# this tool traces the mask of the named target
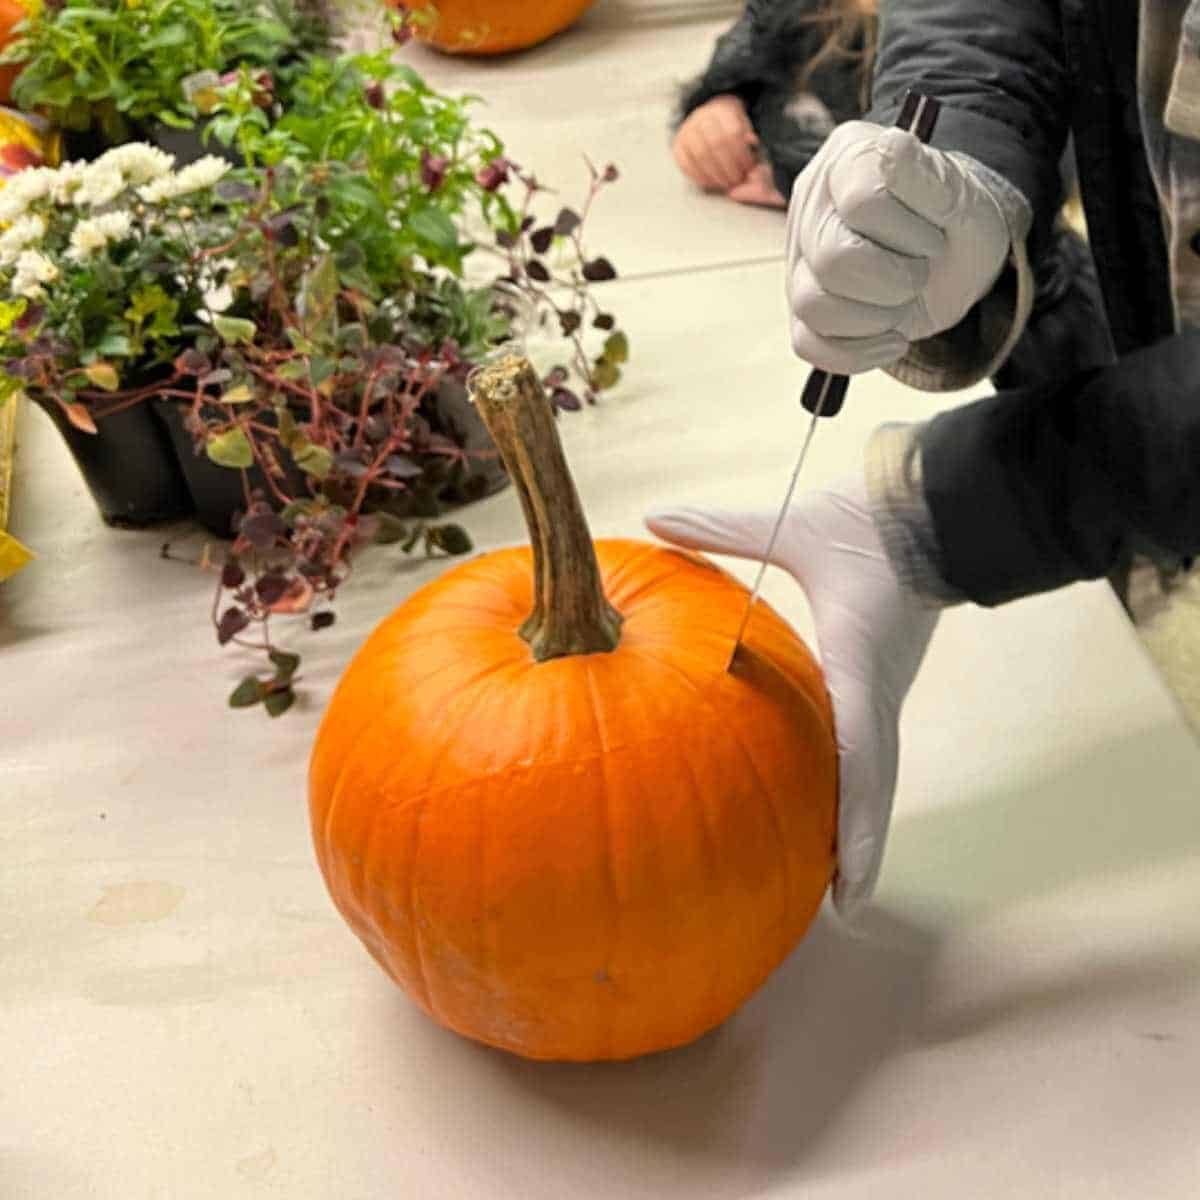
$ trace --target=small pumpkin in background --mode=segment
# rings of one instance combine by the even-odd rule
[[[406,0],[400,7],[414,16],[410,26],[416,38],[446,52],[469,55],[495,55],[532,47],[567,29],[590,7],[594,0]]]
[[[310,816],[318,861],[335,905],[386,972],[434,1019],[462,1035],[530,1058],[580,1061],[629,1058],[689,1043],[725,1021],[766,979],[806,933],[834,868],[837,759],[830,702],[819,667],[801,639],[764,604],[752,612],[736,674],[726,668],[747,597],[745,587],[705,559],[642,541],[591,540],[540,379],[526,360],[510,358],[478,375],[475,399],[511,475],[530,530],[532,546],[486,554],[451,570],[410,598],[375,630],[341,679],[321,725],[310,766]]]

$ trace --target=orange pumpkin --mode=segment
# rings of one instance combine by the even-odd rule
[[[14,40],[14,29],[21,22],[25,20],[28,15],[27,5],[19,0],[0,0],[0,50]],[[10,104],[12,86],[21,69],[21,64],[0,64],[0,104]]]
[[[379,626],[347,669],[322,722],[310,768],[310,815],[319,865],[337,908],[386,972],[434,1019],[463,1035],[533,1059],[623,1059],[688,1043],[725,1021],[762,983],[804,935],[827,888],[834,865],[837,763],[831,708],[820,670],[804,643],[764,604],[752,614],[737,673],[726,670],[747,589],[705,559],[639,541],[591,541],[541,385],[527,361],[510,359],[481,373],[476,398],[522,499],[534,546],[476,557],[418,592]]]
[[[471,55],[492,55],[528,48],[543,42],[573,24],[592,4],[593,0],[497,0],[406,0],[404,7],[418,15],[411,28],[417,38],[447,52]]]

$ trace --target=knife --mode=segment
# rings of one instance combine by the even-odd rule
[[[777,516],[766,547],[736,635],[727,670],[733,671],[743,648],[743,640],[780,532],[789,509],[821,417],[833,417],[842,410],[849,383],[849,377],[830,373],[820,369],[812,369],[801,396],[801,405],[812,416],[781,507]],[[921,142],[927,143],[932,135],[941,109],[940,102],[934,98],[910,91],[906,95],[896,122],[897,127],[913,133]]]

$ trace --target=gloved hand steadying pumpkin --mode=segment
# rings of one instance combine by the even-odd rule
[[[832,372],[850,375],[892,364],[903,356],[910,344],[954,327],[993,286],[1008,256],[1012,238],[1000,204],[973,160],[923,146],[912,133],[855,120],[839,126],[796,180],[789,208],[787,240],[788,288],[794,350],[807,362]]]
[[[839,759],[838,871],[834,889],[835,905],[848,918],[869,898],[879,873],[897,776],[899,712],[924,655],[939,616],[898,581],[874,526],[862,477],[852,477],[831,488],[808,493],[789,513],[774,550],[773,562],[790,573],[805,590],[813,612],[823,669],[834,707]],[[649,514],[646,525],[659,537],[686,548],[723,555],[762,558],[776,514],[768,512],[736,513],[680,509]]]

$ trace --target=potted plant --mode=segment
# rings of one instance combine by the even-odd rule
[[[120,0],[47,0],[21,25],[0,61],[24,66],[12,89],[19,107],[42,115],[65,132],[67,158],[93,157],[107,147],[131,140],[148,140],[175,154],[181,165],[203,154],[193,129],[201,115],[183,84],[187,79],[214,77],[245,67],[260,80],[260,102],[270,104],[286,97],[291,78],[312,52],[328,50],[331,44],[331,14],[320,0]]]
[[[463,529],[437,520],[447,503],[484,493],[504,478],[481,439],[463,384],[473,367],[511,337],[518,308],[555,328],[568,353],[544,372],[558,409],[575,409],[617,380],[628,348],[611,315],[598,307],[592,285],[616,274],[606,259],[585,253],[582,231],[592,200],[617,174],[593,169],[586,202],[578,213],[555,202],[545,220],[537,215],[548,194],[508,159],[497,138],[471,124],[467,101],[445,98],[382,54],[313,61],[295,86],[296,107],[276,122],[261,120],[247,73],[223,88],[212,108],[211,135],[240,146],[244,169],[211,155],[179,169],[156,147],[135,143],[112,149],[93,162],[23,172],[0,193],[0,287],[14,298],[0,309],[0,361],[9,390],[22,389],[53,416],[71,442],[107,440],[118,418],[138,418],[173,447],[172,466],[209,529],[235,539],[222,555],[214,614],[219,640],[260,646],[278,671],[235,694],[238,704],[262,699],[273,713],[289,704],[295,659],[274,645],[269,622],[280,613],[305,613],[315,629],[331,622],[328,602],[348,577],[356,551],[371,540],[458,554],[471,546]],[[135,451],[120,431],[110,441],[127,474]],[[487,255],[494,265],[469,283],[467,265]]]

